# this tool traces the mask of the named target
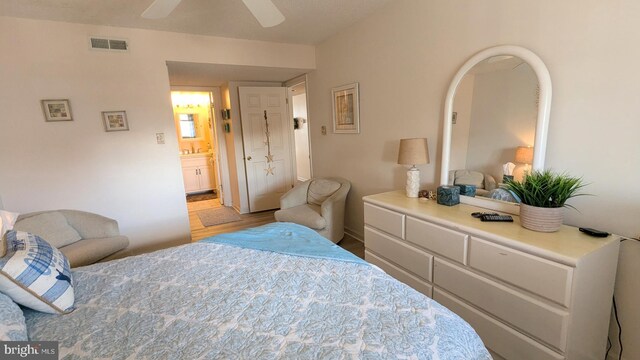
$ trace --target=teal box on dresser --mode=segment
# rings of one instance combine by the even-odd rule
[[[476,195],[476,186],[474,185],[469,185],[464,184],[460,185],[455,185],[460,188],[460,195],[463,195],[473,197]]]
[[[437,203],[442,205],[451,206],[456,205],[460,203],[460,188],[457,186],[439,186],[437,189]]]

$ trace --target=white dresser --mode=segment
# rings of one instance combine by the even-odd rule
[[[483,222],[471,216],[472,212],[488,210],[462,204],[451,207],[439,205],[433,200],[407,198],[401,190],[364,197],[365,235],[365,258],[399,280],[434,299],[459,315],[474,327],[496,359],[603,359],[605,355],[619,245],[619,237],[595,238],[580,233],[576,227],[564,226],[556,233],[538,233],[521,227],[517,215],[513,223]]]

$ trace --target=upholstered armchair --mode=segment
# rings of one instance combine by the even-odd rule
[[[497,183],[493,176],[476,171],[468,170],[451,170],[449,173],[449,185],[476,185],[476,194],[479,196],[486,196],[492,190],[497,188]]]
[[[297,185],[280,198],[281,209],[275,212],[275,219],[280,222],[291,222],[306,226],[316,231],[321,235],[335,243],[339,242],[344,236],[344,215],[346,198],[350,189],[350,182],[342,178],[331,177],[329,178],[319,178],[306,181]]]
[[[117,221],[97,214],[74,210],[55,210],[30,213],[20,215],[15,224],[14,229],[31,233],[39,236],[57,248],[68,258],[71,267],[89,265],[105,258],[127,247],[130,240],[125,236],[120,235]]]

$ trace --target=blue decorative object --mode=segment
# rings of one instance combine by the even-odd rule
[[[460,203],[460,187],[456,186],[441,186],[437,188],[437,200],[438,204],[450,206],[456,205]]]
[[[460,184],[462,185],[455,185],[460,188],[460,195],[463,195],[471,197],[475,197],[476,193],[476,186],[474,185]]]
[[[68,260],[59,250],[52,246],[40,237],[29,233],[12,230],[6,234],[6,255],[0,258],[0,291],[11,298],[17,303],[35,310],[47,313],[67,313],[73,311],[74,297],[73,281]]]

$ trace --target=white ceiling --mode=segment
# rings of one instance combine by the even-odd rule
[[[249,11],[240,0],[183,0],[167,18],[154,20],[140,18],[142,13],[154,0],[0,0],[0,15],[7,16],[50,20],[77,23],[160,30],[184,33],[302,44],[316,44],[367,16],[391,0],[272,0],[286,18],[283,23],[271,28],[262,28]]]

